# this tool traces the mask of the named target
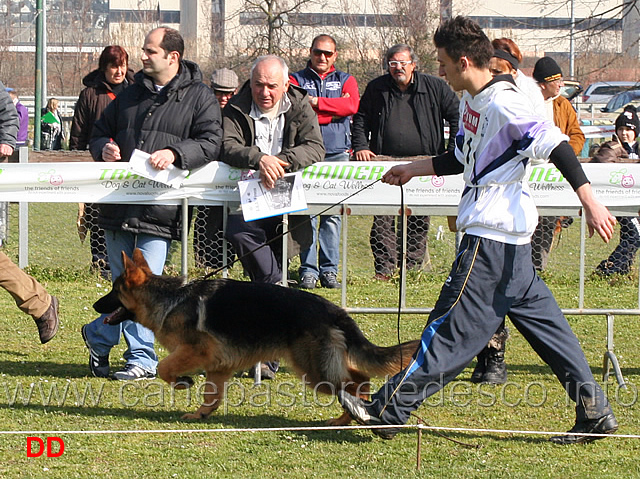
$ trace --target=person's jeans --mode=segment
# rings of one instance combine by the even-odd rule
[[[93,350],[100,356],[108,356],[112,348],[119,343],[120,335],[123,334],[128,347],[123,356],[127,363],[137,365],[147,371],[155,372],[158,361],[154,348],[154,335],[150,330],[135,322],[128,320],[118,325],[107,325],[102,322],[106,315],[102,315],[87,325],[85,329],[87,340]],[[120,231],[105,231],[107,249],[113,282],[123,271],[122,250],[131,258],[134,248],[140,248],[153,274],[162,274],[171,240],[147,234],[136,234]]]
[[[306,274],[310,274],[317,279],[322,274],[329,272],[337,274],[340,257],[340,251],[341,215],[320,215],[320,225],[318,230],[318,217],[311,218],[311,224],[313,232],[313,238],[312,243],[308,249],[300,253],[301,266],[299,272],[301,278]],[[332,155],[329,155],[324,158],[324,162],[335,161],[349,161],[349,154],[345,152]]]

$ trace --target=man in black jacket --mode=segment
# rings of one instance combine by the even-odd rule
[[[217,159],[220,150],[222,134],[220,108],[211,89],[203,83],[199,67],[195,63],[183,60],[184,42],[177,30],[161,27],[153,30],[146,36],[142,54],[143,69],[135,75],[135,83],[120,94],[110,103],[94,127],[89,149],[95,161],[127,162],[135,148],[150,153],[150,165],[162,171],[171,165],[188,170],[200,167],[206,163]],[[179,240],[183,219],[179,205],[102,204],[100,208],[99,223],[106,232],[108,253],[113,278],[117,278],[122,271],[121,250],[131,255],[135,247],[140,248],[154,274],[161,274],[171,240]],[[119,342],[120,334],[124,334],[128,347],[124,355],[126,362],[124,369],[113,374],[114,379],[131,380],[155,377],[157,358],[153,348],[154,337],[152,332],[136,323],[127,321],[118,327],[103,324],[101,317],[82,327],[83,338],[90,351],[90,368],[95,377],[109,376],[109,351]]]
[[[385,56],[385,65],[388,69],[388,73],[373,80],[368,84],[360,102],[359,110],[353,118],[352,133],[352,143],[356,161],[374,161],[377,154],[395,157],[408,157],[420,155],[436,155],[445,152],[444,120],[450,125],[450,138],[454,138],[458,128],[458,98],[445,81],[437,77],[416,72],[417,57],[412,48],[404,43],[390,47]],[[376,279],[389,280],[398,266],[397,244],[400,232],[396,233],[395,216],[375,216],[369,237],[374,258]],[[429,225],[429,216],[410,216],[407,221],[407,267],[420,269],[426,253],[426,242]],[[450,141],[446,148],[453,150],[454,142]]]

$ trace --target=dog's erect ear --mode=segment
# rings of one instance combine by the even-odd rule
[[[124,250],[121,253],[123,265],[123,275],[127,274],[128,271],[134,269],[136,266],[132,260],[128,257]]]
[[[151,274],[151,273],[146,262],[143,257],[142,259],[143,263],[143,267],[139,267],[135,261],[136,253],[137,251],[142,258],[142,254],[138,248],[134,252],[134,260],[130,259],[124,251],[121,251],[124,269],[121,276],[124,281],[126,286],[130,288],[134,286],[143,284]]]
[[[138,248],[135,248],[133,252],[132,258],[137,267],[141,268],[145,273],[149,275],[153,274],[149,267],[147,262],[143,255],[142,251]]]

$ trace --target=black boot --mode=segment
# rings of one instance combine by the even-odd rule
[[[470,379],[472,383],[481,383],[486,370],[486,366],[487,356],[489,351],[489,347],[485,347],[477,356],[477,363],[473,371]]]
[[[488,351],[487,355],[485,372],[482,378],[482,383],[495,384],[504,384],[507,380],[507,368],[504,357],[506,346],[506,341],[509,336],[509,332],[508,328],[504,327],[494,334],[487,346]]]
[[[507,368],[504,359],[504,350],[497,350],[493,348],[490,348],[487,356],[487,363],[485,372],[482,378],[482,383],[493,384],[504,384],[507,380]]]

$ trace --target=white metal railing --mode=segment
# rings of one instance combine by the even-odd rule
[[[368,314],[393,314],[399,311],[405,314],[429,314],[433,308],[427,307],[407,307],[404,300],[407,290],[405,265],[401,265],[400,304],[393,307],[350,307],[347,299],[349,258],[346,253],[349,242],[349,216],[361,215],[367,216],[383,214],[398,215],[398,205],[386,204],[338,204],[324,214],[341,214],[343,219],[342,240],[342,289],[341,306],[351,313]],[[563,308],[564,314],[579,315],[601,315],[607,319],[607,348],[604,359],[604,378],[608,377],[610,366],[613,366],[618,383],[623,386],[624,382],[613,347],[613,323],[615,315],[623,315],[640,316],[640,285],[638,289],[638,301],[635,308],[620,308],[615,306],[600,308],[585,308],[584,303],[586,274],[585,270],[586,240],[587,235],[585,222],[580,220],[579,285],[578,308]],[[28,256],[28,202],[19,202],[20,229],[19,248],[22,267],[27,264],[25,260]],[[432,215],[439,216],[456,214],[455,206],[421,205],[411,205],[411,215]],[[576,206],[565,206],[561,205],[540,208],[540,215],[562,215],[575,216]],[[188,229],[185,221],[182,233],[182,273],[186,276],[187,269]],[[299,214],[316,214],[326,209],[326,204],[310,204],[308,210]],[[19,148],[20,162],[28,162],[28,148]],[[189,202],[189,198],[184,198],[182,202],[184,215]],[[406,245],[406,233],[407,229],[405,224],[402,241]],[[283,238],[284,257],[286,257],[286,239]],[[233,206],[231,202],[224,202],[225,207]],[[284,279],[286,284],[286,268],[283,268]]]

